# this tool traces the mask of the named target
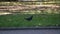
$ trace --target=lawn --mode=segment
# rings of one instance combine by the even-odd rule
[[[31,13],[34,13],[35,12],[36,14],[28,14],[28,13],[30,13],[29,11],[27,14],[9,14],[9,15],[0,15],[0,27],[40,27],[40,26],[60,26],[60,18],[59,17],[60,17],[60,14],[57,14],[60,13],[60,10],[57,11],[57,10],[55,11],[55,10],[50,10],[50,9],[47,9],[46,12],[45,12],[45,10],[43,11],[48,14],[40,14],[41,11],[40,10],[35,12],[35,10],[32,12]],[[49,3],[49,2],[46,3],[46,2],[43,3],[43,2],[0,2],[0,6],[18,6],[18,5],[33,5],[34,4],[34,5],[42,5],[42,4],[50,5],[51,3],[52,5],[56,5],[57,4],[57,5],[60,5],[59,3],[60,3],[60,1],[56,1],[56,2],[54,1],[54,4],[53,1]],[[31,21],[28,21],[25,18],[30,16],[33,15],[33,19]],[[0,12],[1,13],[1,11]],[[55,13],[57,13],[55,14]],[[40,12],[39,12],[40,11]],[[24,12],[23,12],[24,13]],[[54,13],[54,14],[53,13]]]
[[[0,27],[32,27],[45,26],[59,26],[60,24],[60,17],[59,19],[60,15],[60,14],[12,14],[8,15],[1,15],[0,18]],[[31,21],[27,21],[25,18],[30,16],[33,15],[33,19]]]

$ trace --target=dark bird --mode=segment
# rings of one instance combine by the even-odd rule
[[[31,21],[33,17],[34,16],[29,16],[31,17],[24,18],[28,21]]]

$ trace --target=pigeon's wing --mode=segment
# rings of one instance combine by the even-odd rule
[[[33,17],[34,16],[30,16],[30,17],[25,18],[26,20],[31,21]]]

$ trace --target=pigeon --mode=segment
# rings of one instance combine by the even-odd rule
[[[25,18],[25,20],[30,21],[32,20],[33,16],[32,16]]]

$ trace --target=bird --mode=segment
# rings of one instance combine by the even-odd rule
[[[33,16],[32,16],[25,18],[25,20],[30,21],[32,20]]]

